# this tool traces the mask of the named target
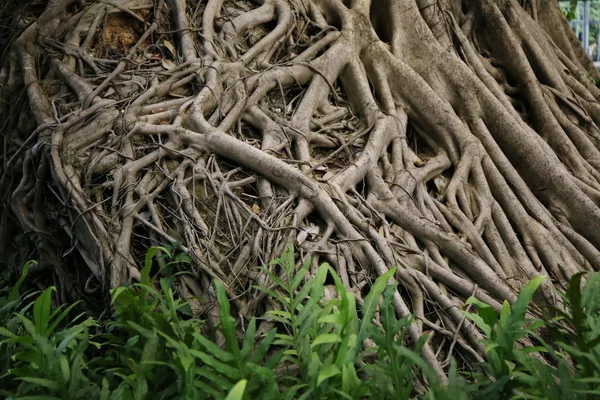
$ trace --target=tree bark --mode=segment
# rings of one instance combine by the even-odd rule
[[[423,351],[427,361],[443,376],[450,331],[457,336],[465,357],[482,351],[479,332],[456,310],[471,294],[499,309],[505,300],[514,301],[520,288],[534,276],[547,275],[539,301],[555,302],[553,289],[562,287],[574,273],[600,269],[600,91],[595,85],[600,77],[576,40],[555,0],[211,0],[97,1],[53,0],[42,6],[36,3],[2,14],[11,29],[0,33],[6,47],[0,73],[2,140],[0,259],[19,263],[33,257],[40,260],[33,273],[59,286],[62,299],[95,298],[128,281],[137,279],[145,250],[155,244],[174,244],[189,254],[191,264],[178,264],[179,295],[193,299],[196,314],[215,316],[211,279],[222,279],[241,316],[261,313],[268,304],[251,286],[266,282],[257,266],[266,266],[292,242],[301,258],[312,256],[313,267],[326,260],[335,266],[345,284],[361,298],[374,278],[396,265],[400,286],[393,303],[400,315],[416,314],[411,334],[415,340],[426,329],[436,332]]]

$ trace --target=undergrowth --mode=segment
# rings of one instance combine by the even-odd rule
[[[416,343],[411,343],[406,334],[412,318],[398,318],[391,303],[397,283],[390,283],[394,269],[377,279],[360,307],[330,265],[324,264],[311,276],[309,259],[297,269],[293,247],[274,262],[275,270],[264,269],[270,280],[270,287],[256,287],[268,296],[275,307],[263,317],[276,323],[277,329],[258,335],[256,318],[243,325],[233,317],[225,288],[219,281],[213,282],[219,308],[218,330],[210,330],[204,321],[193,318],[189,304],[174,294],[173,263],[186,262],[185,255],[172,255],[172,248],[154,247],[147,252],[139,283],[112,290],[112,314],[107,321],[76,313],[77,304],[55,307],[52,300],[53,286],[40,293],[21,290],[28,274],[26,264],[17,283],[0,288],[0,384],[0,396],[9,399],[239,399],[508,399],[600,399],[600,273],[573,276],[563,297],[564,305],[561,309],[546,308],[544,318],[532,318],[527,308],[543,277],[536,278],[524,287],[514,305],[505,303],[500,313],[474,298],[467,300],[477,311],[463,313],[481,329],[485,337],[486,362],[472,367],[479,372],[458,370],[454,361],[450,364],[447,382],[442,382],[420,356],[421,347],[429,339],[425,335]],[[337,294],[326,297],[326,283],[334,283]],[[415,388],[416,377],[425,378],[427,389]],[[160,271],[152,273],[156,257],[162,266]]]

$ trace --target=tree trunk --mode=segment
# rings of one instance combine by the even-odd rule
[[[482,352],[479,333],[457,310],[471,294],[499,309],[504,300],[513,301],[524,283],[540,274],[551,276],[541,291],[547,301],[554,302],[554,293],[576,272],[600,269],[600,92],[595,83],[600,77],[579,45],[555,0],[212,0],[98,1],[52,0],[42,6],[35,2],[3,15],[11,29],[0,34],[6,44],[0,78],[3,120],[1,253],[2,259],[40,259],[33,273],[59,286],[62,298],[91,298],[137,278],[145,250],[151,245],[176,243],[192,260],[177,277],[181,296],[208,300],[193,302],[196,314],[215,317],[211,280],[222,279],[241,316],[260,313],[270,306],[251,286],[266,282],[257,266],[267,266],[293,242],[301,259],[311,255],[313,267],[327,260],[360,299],[374,278],[396,265],[399,290],[393,302],[399,314],[418,316],[410,334],[415,338],[424,330],[435,331],[423,354],[442,376],[447,349],[454,336],[468,358]]]

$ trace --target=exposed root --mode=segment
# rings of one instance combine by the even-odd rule
[[[555,293],[574,273],[600,268],[600,91],[588,77],[598,77],[571,42],[556,36],[571,37],[555,2],[503,0],[348,0],[265,0],[258,6],[247,1],[211,0],[206,3],[193,0],[98,2],[60,0],[51,2],[45,10],[29,7],[14,15],[15,31],[0,34],[1,42],[12,41],[0,70],[2,130],[2,216],[0,235],[1,258],[16,254],[19,262],[35,256],[40,262],[34,272],[58,282],[62,300],[93,296],[139,277],[139,256],[150,245],[173,243],[189,254],[191,265],[177,277],[181,295],[193,300],[194,313],[216,320],[211,279],[221,279],[241,316],[259,314],[268,306],[252,286],[266,281],[255,265],[266,266],[293,241],[302,257],[313,256],[313,271],[322,260],[335,265],[343,282],[360,298],[374,278],[396,265],[399,288],[393,302],[399,315],[415,314],[418,320],[409,333],[416,340],[426,328],[433,335],[423,355],[442,377],[452,351],[469,360],[481,360],[481,334],[458,310],[471,294],[500,310],[503,300],[514,301],[520,288],[535,275],[549,275],[541,293],[547,302],[556,303]]]

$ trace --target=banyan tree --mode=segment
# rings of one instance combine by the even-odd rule
[[[83,299],[103,305],[110,289],[139,278],[145,250],[154,245],[172,245],[189,256],[189,263],[178,263],[177,294],[191,300],[194,314],[213,320],[218,316],[211,282],[221,279],[239,316],[261,315],[274,305],[253,286],[268,284],[261,266],[280,273],[270,262],[293,244],[298,262],[310,256],[312,269],[327,261],[360,301],[376,277],[397,266],[394,306],[399,315],[415,315],[410,337],[432,332],[422,355],[442,375],[449,348],[477,361],[483,352],[480,332],[459,310],[470,295],[498,309],[515,300],[521,287],[538,274],[547,276],[536,301],[556,304],[556,294],[575,273],[600,269],[600,89],[595,85],[599,77],[554,0],[70,0],[28,1],[6,0],[2,5],[0,93],[1,177],[0,257],[11,266],[38,259],[28,272],[40,286],[57,285],[59,302]]]

